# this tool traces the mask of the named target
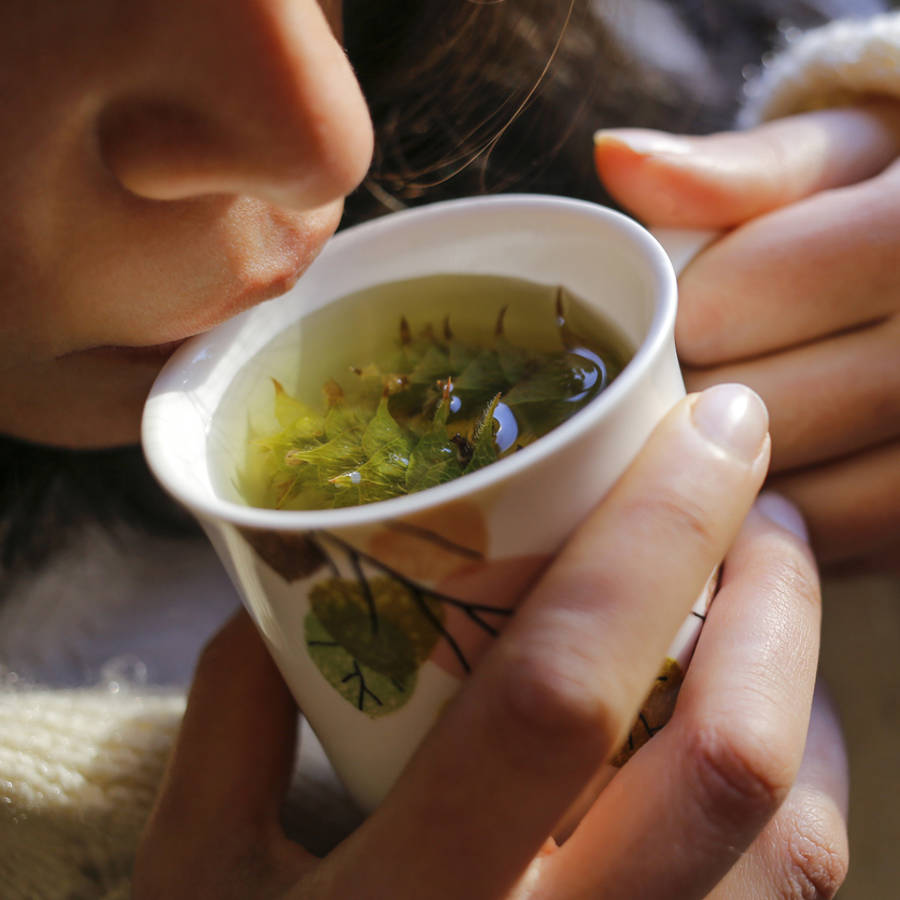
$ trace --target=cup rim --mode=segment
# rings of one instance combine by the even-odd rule
[[[674,269],[665,251],[649,231],[625,214],[591,202],[552,195],[530,194],[504,194],[442,201],[386,215],[340,231],[330,239],[312,265],[360,239],[371,239],[399,227],[407,227],[449,214],[475,214],[484,207],[515,212],[521,215],[563,211],[613,224],[641,249],[652,269],[657,284],[658,298],[645,339],[613,382],[581,410],[534,443],[478,471],[422,491],[364,505],[324,510],[279,510],[249,506],[225,498],[186,477],[169,460],[165,408],[172,403],[188,403],[187,370],[192,360],[208,353],[221,341],[234,342],[244,326],[241,321],[252,309],[184,342],[166,363],[152,385],[142,415],[141,440],[148,467],[167,492],[201,518],[221,520],[243,527],[290,532],[345,528],[401,518],[475,494],[518,473],[578,437],[626,399],[643,372],[662,351],[673,330],[677,306],[677,284]],[[215,393],[215,406],[220,403],[226,387]],[[289,302],[290,292],[269,302]]]

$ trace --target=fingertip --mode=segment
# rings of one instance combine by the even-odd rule
[[[678,135],[647,129],[603,129],[595,132],[593,137],[595,158],[599,160],[607,160],[616,158],[638,160],[662,154],[677,156],[688,156],[692,151],[693,144],[690,138]]]
[[[611,195],[626,209],[648,223],[657,225],[682,224],[679,220],[669,221],[677,211],[671,208],[666,196],[653,197],[654,184],[647,176],[647,162],[662,150],[653,150],[654,144],[659,148],[664,142],[655,143],[653,138],[646,138],[642,147],[641,139],[628,138],[635,133],[631,130],[597,131],[594,136],[594,162],[597,175]]]
[[[628,180],[634,170],[638,169],[644,158],[642,154],[635,153],[633,149],[614,132],[595,132],[593,150],[595,168],[598,176],[610,192],[627,207],[628,203]]]
[[[744,185],[735,181],[728,155],[704,150],[704,138],[680,136],[643,129],[615,129],[596,132],[594,136],[594,161],[597,174],[611,195],[628,210],[648,224],[667,227],[718,228],[730,227],[744,220],[757,210],[757,201],[744,190]]]
[[[693,398],[691,410],[691,421],[705,439],[733,457],[747,464],[753,464],[763,453],[768,435],[769,419],[767,408],[759,395],[747,386],[736,383],[726,383],[712,386]]]
[[[691,136],[680,136],[640,129],[618,129],[597,132],[594,137],[594,156],[597,173],[612,196],[641,219],[652,225],[720,229],[734,227],[795,198],[793,194],[785,196],[785,181],[764,145],[747,134],[727,133]]]

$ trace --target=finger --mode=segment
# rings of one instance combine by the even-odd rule
[[[681,358],[691,365],[710,365],[770,352],[876,320],[900,309],[900,280],[897,276],[898,248],[900,244],[900,162],[877,177],[855,185],[820,194],[751,221],[709,247],[685,269],[679,282],[680,306],[675,338]]]
[[[727,133],[698,137],[675,136],[643,129],[618,129],[598,132],[595,138],[595,165],[609,193],[630,212],[650,225],[689,227],[731,227],[825,189],[858,182],[881,171],[900,152],[900,104],[888,99],[843,109],[824,110],[781,119],[742,133]]]
[[[215,894],[215,886],[222,886],[221,897],[233,895],[224,889],[233,879],[232,863],[246,875],[253,869],[259,882],[279,865],[288,867],[285,878],[292,882],[312,860],[282,837],[278,824],[278,808],[290,780],[295,750],[297,710],[275,666],[247,614],[241,611],[217,634],[204,651],[198,663],[182,726],[154,809],[144,835],[135,872],[137,885],[154,885],[144,896],[178,897],[182,885],[188,884],[188,896],[205,896],[199,886]]]
[[[404,898],[417,886],[428,885],[428,898],[494,898],[505,895],[537,853],[558,820],[605,760],[619,747],[677,629],[736,533],[761,481],[768,458],[765,409],[754,394],[737,387],[719,387],[680,403],[655,431],[641,454],[595,512],[581,525],[421,747],[381,808],[354,836],[370,859],[393,858],[395,884],[384,894]],[[360,884],[349,878],[339,886],[350,897]],[[428,842],[421,840],[420,823],[428,821]]]
[[[641,900],[659,897],[662,884],[666,895],[684,900],[705,897],[755,838],[786,797],[799,767],[808,723],[817,659],[820,612],[818,580],[811,554],[804,540],[757,510],[750,517],[725,562],[721,588],[710,611],[670,722],[622,768],[571,838],[547,864],[546,877],[554,880],[554,900],[586,900],[601,893],[605,900]],[[798,513],[782,499],[769,496],[758,506],[798,531],[803,528]]]
[[[847,812],[848,802],[848,777],[846,753],[836,711],[820,683],[816,688],[805,752],[797,778],[785,802],[764,831],[712,893],[707,900],[756,900],[761,897],[784,900],[801,900],[805,898],[832,898],[845,880],[848,867]]]
[[[837,459],[900,437],[900,315],[866,328],[755,360],[707,369],[686,370],[684,374],[689,390],[701,390],[720,382],[740,382],[753,388],[765,401],[769,410],[772,439],[772,471],[778,472]]]
[[[773,478],[770,483],[772,488],[787,496],[803,510],[809,527],[812,543],[821,562],[830,565],[856,559],[876,558],[880,555],[885,562],[891,559],[888,551],[896,547],[900,528],[900,441],[890,443],[833,463],[798,472],[788,472]]]

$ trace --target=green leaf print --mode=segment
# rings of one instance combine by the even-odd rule
[[[444,613],[440,604],[394,579],[386,576],[355,580],[332,578],[315,584],[310,593],[310,602],[314,613],[333,639],[364,665],[381,674],[403,681],[416,671],[429,655],[440,636]]]
[[[378,672],[361,662],[336,641],[320,621],[314,612],[310,612],[305,619],[305,637],[310,658],[325,678],[344,699],[371,718],[378,718],[401,708],[410,698],[415,690],[417,675],[414,670],[404,678],[398,678]]]

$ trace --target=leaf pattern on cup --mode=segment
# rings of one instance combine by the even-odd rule
[[[372,718],[376,718],[393,712],[403,706],[411,697],[416,685],[417,677],[415,670],[404,678],[396,678],[373,669],[360,662],[327,631],[315,614],[311,612],[305,619],[305,638],[310,658],[331,686],[352,705]]]
[[[327,558],[317,544],[305,535],[288,533],[271,530],[242,527],[237,530],[263,561],[264,561],[288,583],[310,576],[327,564]]]
[[[315,581],[309,589],[310,611],[304,624],[310,657],[328,681],[346,699],[372,718],[397,710],[410,698],[421,665],[428,659],[460,680],[470,671],[492,637],[498,634],[518,600],[548,562],[548,556],[524,556],[494,560],[484,559],[478,547],[484,544],[485,532],[480,511],[474,505],[456,504],[454,508],[434,511],[435,531],[430,530],[429,514],[387,524],[372,535],[363,550],[331,532],[315,532],[310,538],[328,561],[332,576]],[[468,543],[456,542],[457,533]]]
[[[684,672],[680,664],[672,658],[666,658],[623,746],[611,761],[613,766],[621,767],[668,722],[671,717],[684,676]]]

